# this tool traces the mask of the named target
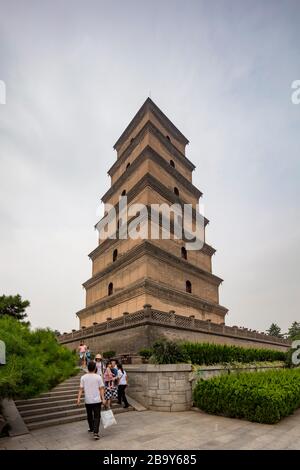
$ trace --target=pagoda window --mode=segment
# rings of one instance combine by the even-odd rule
[[[113,252],[113,261],[114,263],[117,259],[118,255],[118,251],[116,248]]]
[[[171,141],[170,137],[167,135],[166,138],[168,141]]]
[[[175,164],[173,160],[170,160],[170,167],[171,165],[174,169],[175,168]]]
[[[186,260],[187,260],[187,251],[185,247],[182,247],[181,250],[181,257]]]
[[[188,293],[192,293],[192,285],[190,281],[188,279],[186,282],[186,292]]]
[[[126,189],[124,189],[121,194],[121,196],[125,196],[126,194]]]
[[[174,187],[174,194],[177,196],[179,196],[179,191],[177,187]]]
[[[129,167],[130,165],[130,163],[131,162],[127,163],[126,167],[126,171]]]
[[[113,283],[109,283],[108,288],[108,296],[112,295],[113,293]]]

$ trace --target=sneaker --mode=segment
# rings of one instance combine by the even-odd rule
[[[94,432],[90,429],[88,429],[88,433],[92,433]]]
[[[99,440],[100,438],[99,434],[94,433],[94,440]]]

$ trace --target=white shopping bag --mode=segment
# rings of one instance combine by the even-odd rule
[[[105,429],[114,424],[117,424],[116,420],[111,409],[109,409],[101,412],[101,418],[103,425],[104,429]]]

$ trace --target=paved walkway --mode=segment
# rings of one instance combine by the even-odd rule
[[[165,449],[169,450],[184,449],[300,449],[300,408],[295,414],[274,425],[266,425],[210,415],[197,411],[167,413],[163,412],[145,411],[139,412],[133,411],[116,416],[118,424],[105,430],[100,429],[102,437],[99,441],[95,441],[87,434],[87,423],[84,421],[46,428],[32,432],[31,434],[17,437],[0,439],[0,449],[91,449],[105,449],[109,450],[120,449],[143,449],[152,450]]]

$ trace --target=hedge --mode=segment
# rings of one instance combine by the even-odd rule
[[[108,351],[104,351],[103,354],[102,353],[104,359],[110,359],[114,357],[116,353],[114,350],[110,350]]]
[[[140,351],[140,354],[144,357],[150,358],[151,362],[159,364],[187,362],[197,365],[209,365],[227,363],[242,363],[280,361],[285,361],[287,356],[287,352],[269,349],[257,348],[245,348],[241,347],[208,343],[176,342],[162,339],[156,341],[150,349]]]
[[[269,349],[257,348],[246,348],[235,346],[224,345],[208,343],[201,343],[183,342],[182,347],[190,359],[191,363],[199,365],[209,365],[221,363],[239,362],[244,363],[272,361],[285,361],[286,357],[286,352]]]
[[[11,317],[5,316],[0,317],[0,339],[4,341],[6,345],[6,354],[7,364],[0,367],[0,399],[5,398],[29,398],[48,390],[77,372],[75,367],[76,363],[76,357],[74,353],[58,343],[54,333],[48,329],[38,329],[32,332],[27,323],[23,323]]]
[[[152,354],[150,358],[150,362],[158,364],[170,364],[183,363],[189,362],[189,357],[182,346],[182,344],[174,341],[169,341],[165,339],[161,339],[156,341],[153,345],[151,349],[152,350]]]
[[[198,381],[194,389],[193,394],[194,402],[197,407],[209,413],[236,418],[241,418],[261,423],[274,424],[284,417],[293,413],[296,409],[300,407],[300,369],[283,369],[281,370],[251,373],[242,373],[216,377],[207,381],[202,380]]]

